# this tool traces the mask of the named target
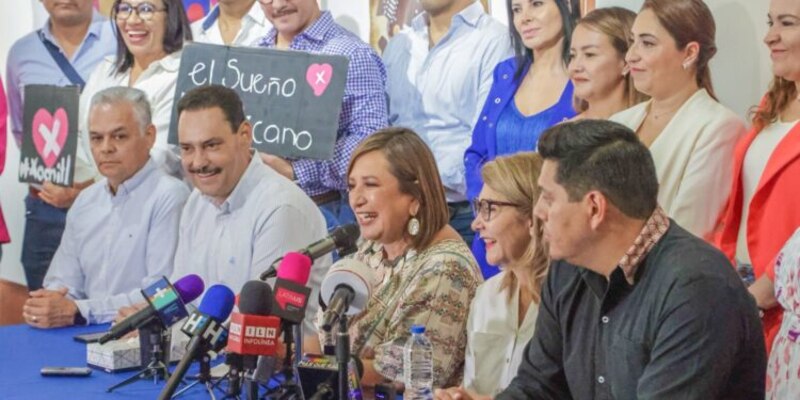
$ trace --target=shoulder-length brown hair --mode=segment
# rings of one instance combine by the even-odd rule
[[[714,19],[710,10],[702,0],[645,0],[641,11],[649,9],[653,11],[659,22],[669,33],[675,41],[678,48],[683,50],[690,42],[697,42],[699,46],[699,52],[696,64],[696,81],[698,86],[705,89],[712,98],[717,99],[712,84],[709,62],[717,52],[715,41],[716,28]]]
[[[380,130],[366,138],[354,151],[347,169],[347,176],[349,176],[355,163],[362,155],[375,151],[379,151],[383,154],[390,166],[390,172],[399,182],[399,188],[402,193],[410,195],[418,201],[420,206],[416,217],[420,223],[420,232],[415,236],[411,236],[404,232],[412,247],[418,251],[423,250],[429,246],[438,232],[446,226],[449,220],[449,213],[439,172],[432,152],[422,139],[410,129],[399,127],[393,127]]]
[[[517,210],[521,215],[533,218],[532,236],[525,254],[520,262],[510,268],[525,268],[523,275],[529,279],[525,282],[518,283],[530,289],[534,303],[539,304],[541,296],[541,288],[547,273],[549,265],[549,257],[543,241],[542,224],[540,220],[532,215],[533,208],[541,193],[537,181],[542,168],[543,160],[539,153],[529,152],[523,152],[508,156],[499,157],[486,163],[480,171],[485,184],[505,197],[511,202],[518,205]],[[500,290],[508,293],[507,301],[511,301],[514,287],[518,284],[515,274],[506,273],[501,284]]]
[[[619,58],[624,60],[630,44],[633,39],[632,28],[636,15],[633,11],[620,7],[606,7],[593,10],[579,20],[578,25],[602,34],[608,37]],[[648,99],[648,96],[636,90],[632,80],[631,73],[626,75],[624,82],[625,86],[625,105],[627,109]],[[576,103],[575,108],[578,113],[585,112],[589,107],[589,103],[581,99],[576,99]]]

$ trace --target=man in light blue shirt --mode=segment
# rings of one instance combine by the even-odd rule
[[[23,307],[24,320],[32,326],[48,328],[85,323],[102,323],[111,321],[120,307],[132,305],[142,300],[140,289],[171,273],[174,254],[178,238],[178,226],[182,208],[190,192],[183,182],[167,175],[150,159],[149,152],[155,140],[156,129],[151,120],[151,109],[145,93],[137,89],[125,87],[113,87],[97,93],[92,100],[88,125],[91,150],[103,179],[86,188],[78,197],[68,213],[65,234],[44,280],[44,289],[33,291]]]
[[[94,12],[91,0],[41,0],[50,18],[42,28],[28,34],[15,42],[8,54],[6,75],[11,131],[18,145],[22,143],[23,123],[24,86],[34,84],[47,84],[61,86],[80,84],[71,80],[48,50],[49,45],[84,82],[103,58],[116,52],[116,42],[111,22]],[[30,194],[26,199],[26,221],[22,253],[22,262],[30,291],[39,289],[63,233],[67,210],[83,187],[88,186],[90,182],[79,182],[72,188],[64,188],[48,183],[43,186],[35,185],[30,186]],[[88,159],[89,155],[79,150],[78,158]]]
[[[391,125],[408,127],[418,133],[432,149],[441,175],[451,213],[451,224],[470,244],[473,234],[470,228],[472,212],[466,200],[465,170],[463,156],[470,143],[473,128],[492,84],[492,73],[497,63],[513,55],[509,34],[505,27],[485,13],[480,2],[473,0],[425,0],[420,3],[425,11],[413,19],[411,25],[393,37],[382,55],[388,74],[387,87]]]
[[[180,224],[179,242],[175,258],[173,277],[178,278],[190,273],[199,275],[208,287],[214,284],[223,284],[238,293],[247,281],[255,279],[277,259],[289,251],[296,251],[326,236],[326,222],[320,210],[306,193],[294,183],[271,168],[251,149],[252,127],[245,117],[241,101],[233,90],[221,86],[213,85],[195,89],[187,93],[178,104],[178,137],[184,171],[195,187],[184,208]],[[309,299],[317,299],[318,289],[331,263],[331,255],[316,259],[313,265],[307,286],[313,288]],[[309,301],[303,326],[306,332],[316,332],[313,322],[317,307],[317,301]]]

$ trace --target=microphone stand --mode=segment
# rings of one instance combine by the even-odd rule
[[[196,385],[202,383],[205,387],[210,397],[214,399],[215,397],[213,393],[213,382],[210,371],[211,367],[210,366],[211,357],[209,354],[209,349],[204,348],[201,354],[196,358],[199,363],[200,370],[196,380],[175,393],[171,398],[173,399],[178,397],[182,394]]]
[[[339,326],[335,348],[335,354],[337,362],[337,372],[336,377],[338,386],[335,394],[331,385],[334,375],[321,383],[316,388],[317,392],[309,400],[318,400],[329,399],[335,395],[335,399],[342,400],[350,399],[350,387],[348,379],[349,371],[349,364],[351,357],[356,358],[350,352],[350,339],[347,316],[344,312],[338,320]],[[359,372],[356,370],[356,379],[358,379]],[[356,380],[354,388],[358,386],[358,382]]]
[[[348,381],[348,365],[350,358],[350,339],[347,315],[343,312],[339,319],[339,330],[337,333],[336,356],[338,367],[338,399],[343,400],[348,399],[349,386]]]
[[[268,390],[261,399],[292,399],[299,394],[298,390],[299,386],[296,380],[296,364],[302,357],[302,331],[301,324],[291,324],[282,320],[282,329],[285,346],[285,353],[280,374],[284,379],[277,388]],[[292,344],[295,344],[295,357],[293,360]],[[258,387],[258,383],[253,381],[253,386]]]
[[[153,382],[157,384],[160,379],[169,380],[169,374],[167,366],[170,360],[171,329],[165,329],[161,323],[157,320],[153,320],[139,328],[140,356],[143,363],[149,358],[149,363],[136,374],[108,388],[105,392],[109,393],[116,389],[129,385],[141,379],[146,379],[153,378]]]
[[[212,387],[219,387],[224,380],[228,379],[228,384],[225,396],[221,399],[233,399],[240,400],[240,397],[242,385],[242,380],[241,376],[243,371],[243,356],[238,354],[228,353],[226,356],[226,362],[229,366],[229,369],[225,376],[219,379]]]

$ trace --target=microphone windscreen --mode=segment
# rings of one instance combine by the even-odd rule
[[[198,275],[190,274],[178,279],[173,285],[175,289],[184,303],[188,303],[193,301],[201,295],[205,289],[203,280]]]
[[[305,286],[308,282],[312,265],[312,261],[311,258],[302,253],[294,252],[290,252],[285,254],[278,268],[277,278],[291,281],[300,285]]]
[[[241,291],[239,298],[239,309],[240,313],[244,314],[266,316],[271,315],[273,296],[272,288],[266,282],[254,280],[252,280],[245,283]]]
[[[327,305],[338,286],[345,285],[351,288],[354,292],[354,297],[350,304],[347,314],[352,315],[359,313],[366,307],[368,302],[372,295],[373,288],[377,285],[376,278],[374,271],[362,262],[349,258],[345,258],[338,261],[331,266],[328,273],[322,283],[320,292],[323,302]]]
[[[357,241],[360,236],[360,230],[358,224],[349,224],[338,227],[331,234],[331,235],[337,248],[350,248],[355,247]]]
[[[199,312],[207,315],[220,324],[228,318],[233,308],[235,295],[227,286],[217,284],[210,287],[204,296],[198,308]]]

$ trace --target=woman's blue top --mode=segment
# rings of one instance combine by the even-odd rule
[[[465,153],[465,169],[468,201],[471,201],[478,196],[483,185],[480,170],[486,162],[492,160],[498,155],[506,155],[524,151],[536,150],[539,137],[546,129],[567,119],[574,117],[576,113],[572,106],[573,88],[571,81],[567,83],[558,101],[551,107],[531,116],[523,116],[515,105],[514,96],[530,66],[526,66],[518,79],[515,78],[516,60],[512,58],[499,63],[495,68],[493,83],[473,132],[471,144]],[[473,253],[481,268],[486,280],[500,271],[486,262],[484,242],[477,237],[472,242]]]

